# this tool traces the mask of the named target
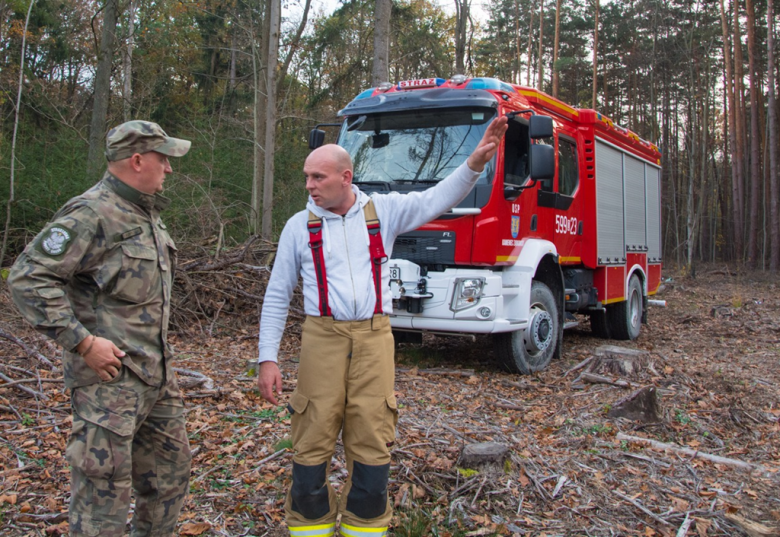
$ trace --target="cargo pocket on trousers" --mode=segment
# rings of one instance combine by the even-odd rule
[[[388,449],[392,448],[395,442],[396,428],[398,417],[397,401],[394,395],[388,395],[386,398],[386,404],[387,412],[385,422],[384,432],[383,430],[385,444]]]
[[[287,408],[291,415],[292,436],[291,436],[293,447],[294,449],[305,431],[305,427],[298,426],[307,418],[306,411],[309,404],[309,399],[305,396],[297,391],[292,394]]]
[[[137,412],[138,398],[135,392],[110,384],[95,384],[88,386],[74,389],[72,397],[73,411],[73,428],[66,454],[71,465],[90,479],[105,480],[130,477],[132,438]]]

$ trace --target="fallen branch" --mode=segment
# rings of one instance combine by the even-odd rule
[[[599,383],[617,386],[623,388],[631,388],[631,383],[627,381],[618,379],[612,379],[608,377],[587,372],[583,372],[577,379],[593,384],[597,384]]]
[[[765,473],[769,472],[765,467],[734,459],[719,456],[679,446],[650,439],[618,433],[615,438],[618,440],[646,444],[655,449],[662,450],[666,450],[690,456],[692,458],[701,458],[717,464],[722,464],[752,471],[757,470]]]
[[[473,369],[456,370],[442,369],[424,369],[404,368],[397,368],[395,372],[402,373],[411,373],[420,374],[439,375],[452,376],[469,377],[474,376],[475,372]]]
[[[44,400],[49,400],[48,396],[40,392],[33,390],[18,383],[4,374],[0,373],[0,378],[8,384],[0,384],[0,388],[2,388],[7,385],[7,386],[14,387],[18,389],[26,392],[31,395],[35,397],[39,397]]]
[[[243,248],[239,251],[212,263],[208,263],[204,260],[195,260],[182,265],[178,270],[185,272],[190,272],[197,268],[200,272],[212,271],[219,270],[235,264],[243,262],[247,252],[254,242],[258,240],[259,236],[253,234],[245,243]]]
[[[589,364],[593,361],[593,356],[590,356],[565,372],[562,376],[562,378],[564,378],[573,372],[583,368]]]
[[[636,507],[641,511],[663,525],[672,526],[674,525],[665,520],[643,506],[637,501],[618,492],[613,490],[612,492],[617,496],[626,501],[630,503]]]
[[[31,357],[47,365],[54,371],[58,371],[58,368],[47,358],[39,352],[31,348],[20,339],[8,333],[2,329],[0,329],[0,337],[8,340],[20,347]]]

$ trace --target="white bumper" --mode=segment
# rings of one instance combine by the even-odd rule
[[[529,293],[534,272],[516,270],[506,271],[472,268],[449,268],[442,272],[430,272],[424,278],[427,298],[415,298],[419,268],[416,264],[403,260],[392,259],[390,265],[400,270],[402,283],[397,280],[390,283],[394,299],[394,310],[390,320],[393,328],[403,330],[485,334],[515,331],[526,327],[528,322]],[[458,311],[453,310],[453,296],[458,278],[485,278],[485,283],[481,296]],[[405,301],[419,300],[423,310],[419,313],[409,313],[406,308],[398,309],[399,301],[402,305]]]

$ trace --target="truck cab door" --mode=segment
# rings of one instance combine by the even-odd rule
[[[555,135],[556,172],[554,181],[543,182],[537,191],[537,204],[540,210],[540,231],[556,245],[560,258],[561,264],[581,264],[581,254],[583,227],[581,215],[582,201],[578,195],[580,184],[580,164],[576,132],[569,133],[566,129],[559,129]]]

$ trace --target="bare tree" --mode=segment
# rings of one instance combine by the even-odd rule
[[[266,120],[264,173],[263,182],[263,204],[262,237],[270,241],[272,237],[272,219],[275,145],[276,117],[276,72],[277,68],[281,12],[281,0],[270,0],[270,30],[267,35],[268,42],[267,81]]]
[[[90,129],[87,171],[87,178],[91,181],[95,180],[104,163],[103,154],[103,147],[106,124],[106,119],[110,94],[110,86],[112,65],[118,10],[118,0],[106,0],[103,10],[103,25],[99,49],[97,66],[94,83],[93,109]]]
[[[15,151],[18,128],[21,100],[26,50],[26,37],[31,11],[35,0],[30,0],[26,17],[22,40],[19,70],[18,89],[15,110],[14,126],[12,138],[11,152],[9,194],[6,210],[6,219],[2,243],[2,248],[0,248],[0,266],[2,268],[6,250],[11,218],[12,207],[14,200],[15,172]]]
[[[456,54],[455,69],[457,74],[466,74],[465,63],[468,23],[470,16],[470,6],[471,0],[455,0],[456,12],[456,23],[455,38],[456,42],[455,49]]]
[[[372,85],[377,87],[380,83],[389,81],[389,41],[392,0],[375,0],[374,48],[372,75]]]

